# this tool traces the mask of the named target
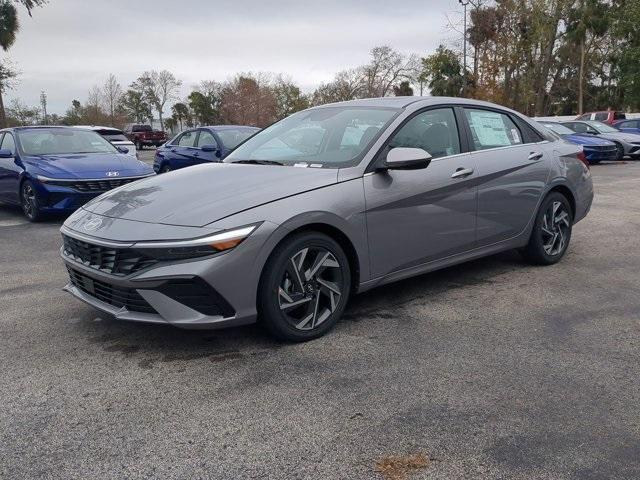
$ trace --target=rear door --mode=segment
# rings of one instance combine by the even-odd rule
[[[468,130],[471,148],[475,151],[471,154],[476,166],[478,189],[477,235],[478,246],[485,246],[515,237],[524,230],[534,214],[545,187],[550,168],[548,160],[554,153],[550,143],[544,140],[530,127],[523,121],[504,111],[474,107],[464,109],[465,126]]]
[[[476,178],[474,161],[468,153],[464,153],[464,145],[458,127],[459,120],[451,107],[430,109],[417,113],[394,133],[378,157],[385,156],[390,149],[401,147],[421,148],[430,153],[433,159],[427,168],[412,170],[390,170],[374,171],[363,176],[367,210],[366,214],[370,254],[370,264],[373,278],[407,270],[449,256],[472,249],[475,242],[476,215]]]
[[[0,141],[0,149],[12,151],[13,157],[7,158],[0,158],[0,199],[12,202],[19,202],[19,174],[21,170],[17,165],[15,140],[13,136],[10,132],[5,132]]]

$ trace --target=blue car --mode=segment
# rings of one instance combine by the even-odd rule
[[[210,162],[219,162],[241,143],[261,130],[255,127],[228,125],[214,126],[200,127],[184,131],[156,150],[153,169],[158,173],[163,173],[190,166]]]
[[[629,133],[633,133],[640,134],[640,119],[630,119],[617,121],[611,126],[622,132]]]
[[[70,213],[91,199],[115,187],[155,174],[151,167],[127,154],[124,148],[117,148],[95,132],[71,127],[19,127],[0,130],[0,201],[21,206],[26,217],[31,221],[38,221],[47,213]]]
[[[547,128],[571,143],[583,146],[583,150],[587,161],[591,164],[596,164],[602,161],[618,160],[618,153],[616,145],[614,142],[595,136],[590,136],[578,134],[564,125],[554,122],[538,122]]]

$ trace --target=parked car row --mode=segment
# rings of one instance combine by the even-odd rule
[[[540,121],[541,124],[572,143],[583,146],[584,153],[589,163],[594,164],[608,160],[622,160],[626,157],[633,159],[640,159],[640,134],[629,131],[622,131],[602,122],[593,120],[576,120],[562,122]]]
[[[156,173],[163,173],[182,168],[208,162],[218,162],[222,160],[236,147],[259,131],[260,128],[232,125],[201,127],[187,130],[179,134],[171,140],[156,150],[154,162],[154,169]]]

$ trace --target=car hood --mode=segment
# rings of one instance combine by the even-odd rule
[[[602,137],[609,140],[617,140],[625,142],[640,142],[640,135],[632,133],[618,132],[620,133],[607,133],[599,135]]]
[[[300,168],[287,166],[240,165],[213,163],[190,167],[129,184],[106,193],[82,207],[95,214],[137,221],[172,225],[201,227],[239,212],[287,197],[337,183],[337,169]]]
[[[49,155],[27,156],[22,159],[29,167],[36,168],[44,175],[53,178],[69,179],[104,178],[123,177],[149,174],[154,172],[149,166],[126,154],[69,154],[67,155]]]
[[[615,146],[614,143],[601,137],[590,135],[570,134],[572,135],[565,135],[564,138],[572,143],[579,145],[588,146]]]

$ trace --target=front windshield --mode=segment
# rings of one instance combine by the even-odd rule
[[[368,147],[400,111],[396,109],[346,106],[342,107],[326,107],[299,112],[260,132],[240,146],[223,161],[231,163],[253,161],[274,162],[290,165],[301,163],[311,166],[334,168],[349,166],[357,164]]]
[[[118,150],[109,142],[93,131],[81,130],[74,128],[40,128],[29,130],[22,130],[17,133],[19,137],[23,152],[27,155],[67,154],[108,153],[118,153]]]
[[[257,130],[243,128],[245,129],[228,129],[218,130],[216,133],[220,138],[224,146],[229,149],[232,149],[236,147],[241,143],[251,136],[255,134]]]
[[[570,135],[576,133],[570,129],[566,126],[555,123],[542,123],[544,124],[542,125],[551,130],[555,133],[559,135]]]
[[[600,133],[619,133],[619,131],[612,127],[608,125],[601,122],[595,121],[589,121],[591,122],[586,122],[586,123],[595,129]]]

